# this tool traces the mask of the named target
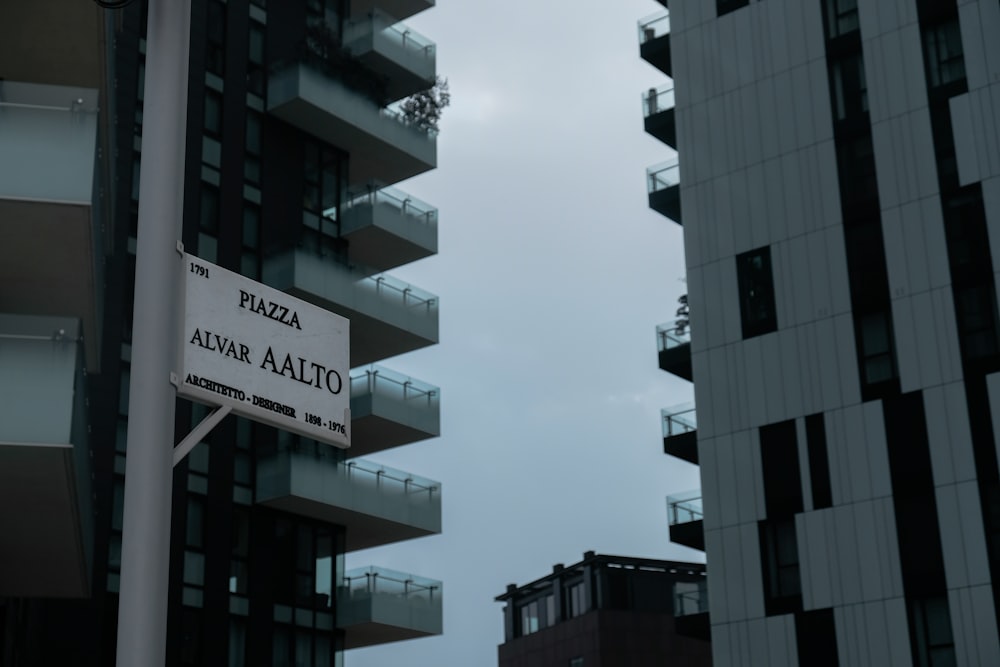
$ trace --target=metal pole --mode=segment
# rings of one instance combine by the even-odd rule
[[[176,332],[175,316],[179,260],[176,249],[182,226],[190,20],[190,0],[148,0],[147,47],[133,326],[131,380],[129,402],[117,655],[118,667],[162,667],[165,662],[169,564],[175,389],[170,383]]]

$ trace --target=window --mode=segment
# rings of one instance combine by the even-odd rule
[[[749,0],[716,0],[717,10],[717,15],[721,16],[725,14],[736,10],[749,4]]]
[[[224,76],[225,54],[225,19],[226,5],[218,0],[212,0],[208,5],[206,29],[207,34],[206,57],[205,62],[206,70],[221,77]]]
[[[855,53],[833,61],[831,65],[831,79],[833,90],[835,116],[838,121],[865,115],[869,111],[864,65],[861,53]]]
[[[834,615],[832,609],[815,610],[796,614],[795,622],[796,626],[796,638],[800,664],[807,665],[811,667],[838,667],[839,663]]]
[[[889,311],[885,310],[859,316],[860,339],[861,345],[860,355],[862,382],[867,385],[874,385],[893,380],[896,376],[895,362],[892,345],[892,336],[891,316]]]
[[[585,584],[581,581],[570,586],[567,592],[567,604],[566,606],[569,618],[573,618],[581,615],[587,612]]]
[[[992,278],[979,284],[954,289],[955,304],[962,356],[966,363],[976,360],[988,359],[998,354],[997,332],[998,324],[995,290]]]
[[[538,601],[536,600],[521,606],[521,635],[527,635],[536,632],[540,629],[540,623]]]
[[[255,21],[250,21],[247,69],[247,87],[249,92],[263,97],[265,92],[266,72],[264,67],[265,33],[265,26]]]
[[[927,67],[927,76],[930,88],[934,88],[955,82],[964,81],[965,77],[964,60],[960,28],[957,16],[939,25],[925,30],[924,37],[924,50]]]
[[[584,667],[584,661],[583,657],[578,656],[571,659],[569,663],[569,667]]]
[[[914,631],[912,642],[916,659],[915,664],[921,667],[953,667],[957,665],[948,604],[947,599],[943,595],[923,598],[910,601],[911,625]]]
[[[769,519],[791,516],[803,510],[803,497],[800,476],[796,427],[794,419],[759,428],[759,434],[766,514]]]
[[[780,519],[768,520],[759,522],[761,557],[765,590],[765,609],[768,616],[798,611],[802,608],[801,585],[795,523],[793,516]]]
[[[878,208],[878,189],[873,145],[870,132],[857,137],[837,141],[838,165],[840,192],[845,217],[851,215],[854,209],[860,207],[873,210]]]
[[[769,247],[765,247],[736,256],[737,273],[742,322],[743,338],[749,338],[777,330],[774,292]]]
[[[845,35],[858,30],[859,24],[857,6],[857,0],[826,0],[825,5],[826,12],[827,34],[828,38],[833,38]]]
[[[823,413],[817,413],[806,417],[805,422],[811,485],[814,509],[828,508],[832,506],[832,492],[825,429],[825,425]]]

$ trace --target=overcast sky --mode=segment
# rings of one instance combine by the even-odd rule
[[[347,652],[346,667],[474,667],[494,665],[503,633],[501,604],[492,601],[510,583],[522,584],[550,573],[553,564],[578,562],[585,550],[621,555],[697,560],[701,554],[669,543],[664,495],[698,488],[697,468],[662,453],[659,409],[692,399],[691,385],[657,369],[655,325],[673,319],[677,296],[685,292],[681,228],[646,207],[645,167],[668,159],[670,150],[642,131],[641,91],[666,83],[665,77],[638,57],[637,20],[662,9],[654,0],[579,1],[559,0],[437,0],[439,5],[406,23],[438,44],[438,72],[449,79],[453,99],[441,127],[438,170],[399,185],[407,192],[440,208],[439,254],[391,273],[440,297],[440,345],[382,362],[388,367],[441,387],[443,436],[373,456],[374,460],[443,483],[443,534],[348,555],[348,569],[373,564],[444,581],[444,636]]]

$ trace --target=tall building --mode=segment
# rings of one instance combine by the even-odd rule
[[[399,103],[436,83],[435,44],[399,22],[436,4],[432,0],[192,0],[182,243],[186,251],[351,319],[351,449],[345,451],[244,419],[228,417],[174,469],[167,652],[168,665],[341,665],[348,649],[442,632],[442,583],[373,566],[345,572],[346,553],[441,532],[441,485],[358,457],[440,435],[439,389],[372,363],[438,342],[438,299],[383,272],[437,252],[437,209],[392,186],[436,166],[436,122],[409,112]],[[112,12],[86,0],[56,0],[5,4],[0,9],[0,630],[0,665],[113,665],[115,659],[139,180],[141,169],[146,8],[142,0]],[[207,413],[208,407],[179,400],[175,432],[180,440]]]
[[[711,664],[711,652],[707,637],[696,638],[697,630],[684,625],[694,612],[703,609],[706,596],[705,568],[703,564],[603,555],[588,550],[581,561],[570,566],[556,564],[551,574],[519,587],[512,583],[496,600],[504,603],[504,643],[498,647],[498,667],[608,667],[624,665],[639,667],[667,664],[679,667],[706,667]]]
[[[1000,4],[992,0],[669,0],[669,29],[643,33],[642,53],[676,71],[676,142],[680,164],[675,221],[683,224],[690,306],[690,341],[664,350],[690,364],[697,406],[697,448],[684,450],[701,465],[702,540],[707,556],[713,653],[717,665],[1000,665],[997,608],[1000,592],[1000,486],[996,431],[1000,426],[1000,350],[994,249],[1000,239]]]

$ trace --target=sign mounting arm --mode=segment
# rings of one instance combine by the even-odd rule
[[[174,467],[205,437],[220,423],[223,418],[229,414],[232,410],[231,406],[219,406],[208,415],[179,443],[173,448],[173,465]]]

